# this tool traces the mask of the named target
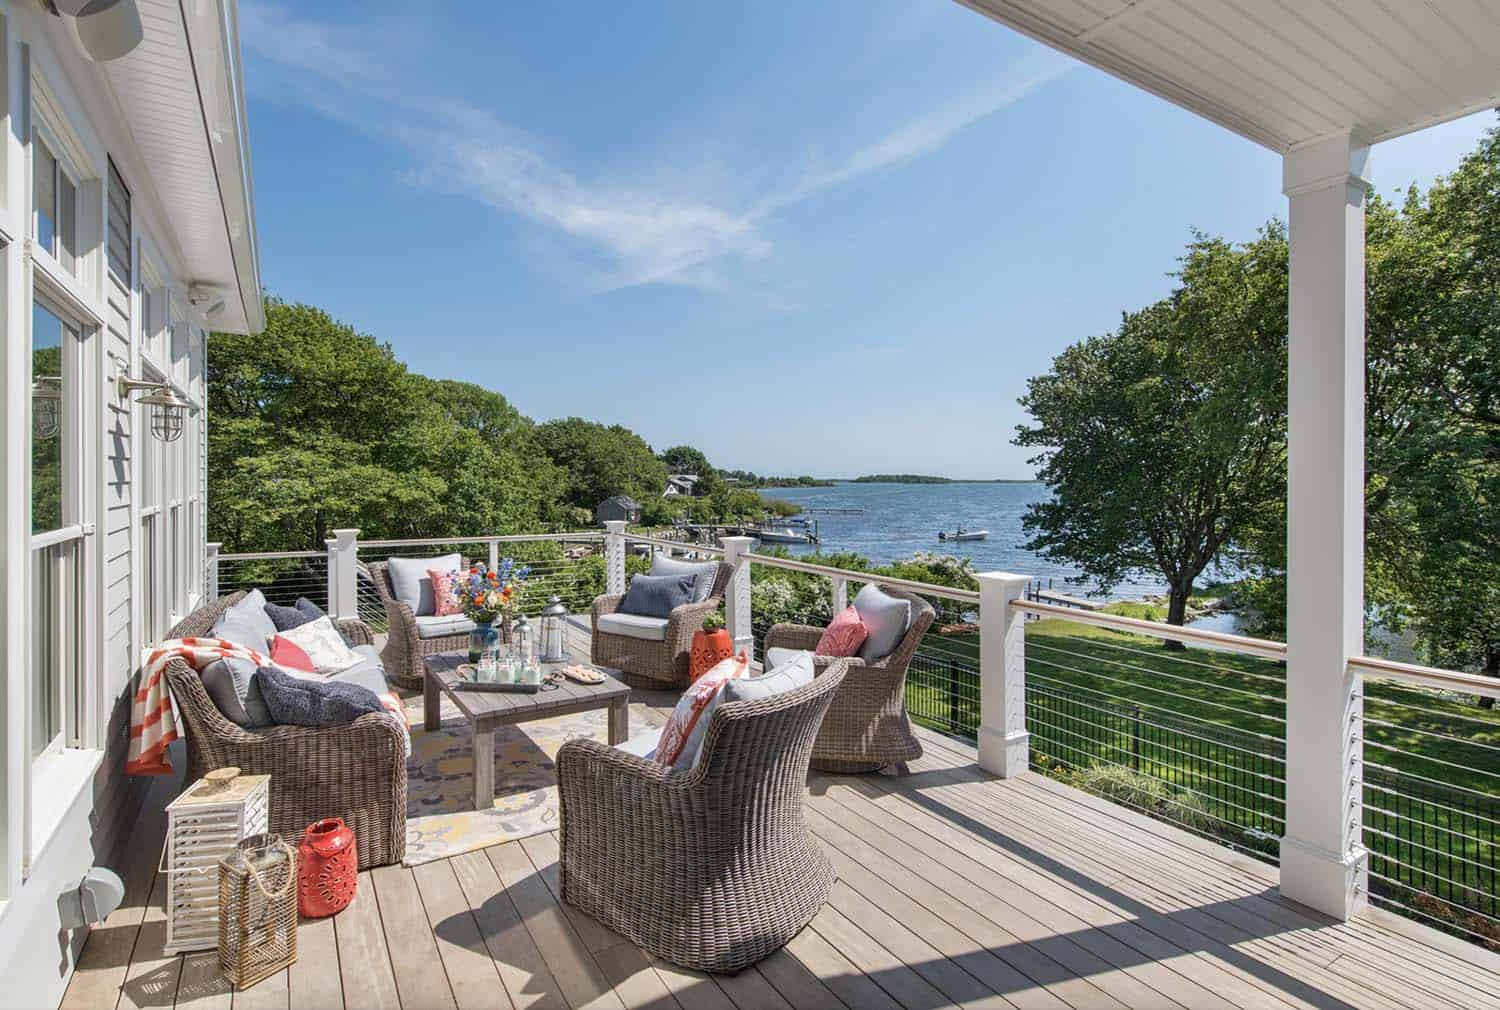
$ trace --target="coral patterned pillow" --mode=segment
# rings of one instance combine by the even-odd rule
[[[316,666],[305,650],[281,634],[274,636],[271,642],[270,657],[272,663],[287,669],[308,672],[316,672]]]
[[[723,685],[732,679],[745,675],[748,669],[748,655],[743,651],[736,656],[725,659],[698,678],[682,695],[662,731],[654,753],[654,759],[662,764],[677,768],[690,768],[696,764],[711,713],[721,699]]]
[[[432,584],[435,603],[435,615],[444,616],[462,614],[464,609],[455,598],[453,590],[458,578],[458,572],[448,572],[432,569],[427,572]]]
[[[843,657],[855,656],[868,635],[868,629],[854,606],[850,605],[837,615],[824,631],[815,649],[815,654],[820,656]]]

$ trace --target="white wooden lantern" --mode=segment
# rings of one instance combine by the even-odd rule
[[[237,767],[212,771],[166,806],[167,827],[162,870],[167,876],[167,936],[164,950],[169,953],[213,949],[218,945],[219,861],[244,838],[269,831],[269,775],[240,775]]]

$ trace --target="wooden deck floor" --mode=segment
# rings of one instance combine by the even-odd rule
[[[240,994],[227,991],[211,954],[163,957],[162,881],[154,868],[162,831],[159,801],[143,815],[126,905],[90,937],[63,1007],[152,1007],[314,1010],[329,1008],[609,1007],[762,1008],[1111,1007],[1500,1007],[1500,956],[1378,911],[1341,925],[1279,899],[1272,868],[1036,775],[1000,782],[977,771],[972,747],[923,732],[927,754],[904,776],[812,777],[807,804],[810,822],[840,874],[831,900],[812,924],[782,951],[736,976],[706,976],[663,964],[558,900],[557,839],[547,834],[411,869],[391,866],[362,874],[355,904],[334,919],[305,923],[299,933],[300,961],[288,971]]]

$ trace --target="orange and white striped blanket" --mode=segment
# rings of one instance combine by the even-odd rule
[[[170,774],[173,770],[166,750],[179,736],[176,717],[165,676],[166,665],[174,658],[181,659],[194,669],[200,672],[211,663],[223,658],[244,658],[258,667],[269,663],[269,658],[256,651],[226,640],[211,638],[185,638],[165,641],[147,650],[143,658],[141,683],[133,698],[126,772],[132,775]]]

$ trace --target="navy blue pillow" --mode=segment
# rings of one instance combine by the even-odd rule
[[[307,616],[295,606],[286,606],[268,602],[264,606],[264,611],[275,627],[278,632],[285,632],[310,622],[313,618]]]
[[[692,601],[695,579],[693,575],[669,575],[653,576],[638,574],[632,580],[628,590],[619,607],[621,613],[664,619],[669,618],[672,609]]]
[[[259,668],[255,676],[267,709],[276,724],[321,727],[348,724],[364,714],[381,712],[383,708],[378,697],[369,689],[352,683],[329,680],[305,679],[289,675],[276,667],[267,665]]]
[[[304,616],[304,623],[326,616],[326,612],[304,596],[297,599],[294,605],[295,609]]]

